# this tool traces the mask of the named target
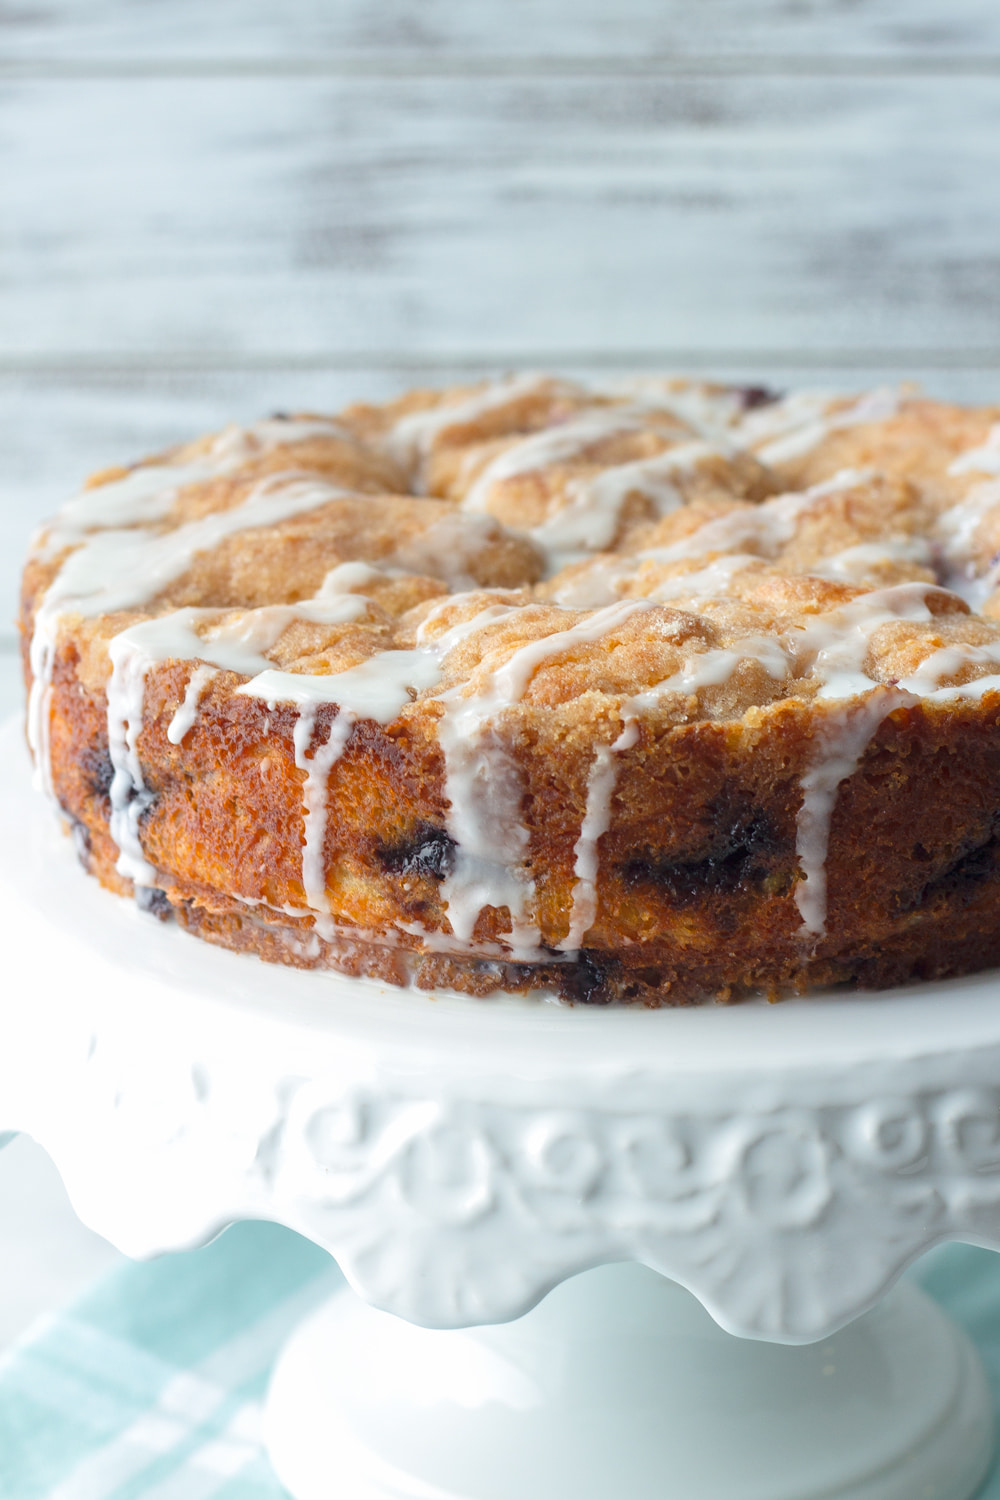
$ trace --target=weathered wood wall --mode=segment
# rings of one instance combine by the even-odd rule
[[[510,0],[279,0],[86,0],[9,0],[1,13],[5,35],[4,56],[22,65],[58,60],[74,66],[124,61],[130,74],[139,60],[149,68],[194,60],[235,67],[246,62],[307,62],[316,68],[334,68],[345,59],[371,58],[380,73],[390,61],[427,63],[474,58],[533,60],[550,72],[567,60],[586,59],[600,65],[626,58],[646,62],[757,57],[767,60],[797,55],[824,62],[837,58],[901,60],[1000,56],[1000,20],[994,0],[753,0]]]
[[[992,0],[617,0],[353,0],[90,0],[0,0],[0,616],[9,621],[21,555],[29,528],[91,469],[229,419],[287,407],[333,408],[353,396],[519,366],[587,372],[663,366],[847,386],[912,375],[940,393],[995,399],[1000,383],[1000,7]]]

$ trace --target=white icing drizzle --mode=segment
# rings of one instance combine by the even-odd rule
[[[930,567],[933,561],[932,548],[926,538],[900,535],[887,537],[875,542],[859,543],[823,558],[809,570],[816,576],[862,584],[881,567],[901,563]]]
[[[644,562],[670,564],[714,553],[729,554],[715,559],[705,569],[664,581],[649,597],[659,602],[687,595],[706,598],[724,590],[733,573],[762,559],[774,558],[795,535],[798,518],[812,506],[830,494],[857,484],[869,477],[865,471],[845,470],[807,490],[773,497],[755,506],[742,507],[704,523],[689,535],[670,545],[643,549],[631,555],[601,558],[566,582],[553,595],[562,607],[594,608],[618,598],[622,585],[634,577],[638,566]]]
[[[694,532],[670,545],[643,549],[636,554],[637,560],[668,564],[712,552],[750,552],[759,557],[774,557],[794,537],[798,518],[809,506],[814,496],[809,492],[788,494],[773,498],[751,508],[734,510],[705,523]]]
[[[142,709],[147,662],[140,652],[131,650],[130,643],[119,637],[111,642],[109,650],[113,670],[108,685],[108,747],[113,770],[110,792],[109,831],[120,853],[115,867],[119,874],[145,887],[156,884],[156,872],[146,859],[140,841],[138,827],[141,817],[151,804],[152,796],[146,787],[137,750],[137,739],[142,726]]]
[[[781,453],[780,445],[787,442],[793,445],[789,456],[797,456],[796,439],[803,439],[806,451],[820,441],[827,431],[826,420],[837,399],[834,393],[826,391],[797,391],[765,406],[751,409],[735,427],[736,440],[756,451],[759,458],[771,449]]]
[[[468,591],[477,587],[477,581],[471,570],[475,560],[482,558],[488,546],[503,536],[502,528],[492,516],[462,515],[456,508],[455,513],[443,516],[418,535],[401,544],[392,555],[392,563],[406,572],[424,575],[442,580],[452,593]]]
[[[537,471],[549,465],[577,458],[590,446],[606,438],[641,429],[648,424],[651,415],[648,408],[621,405],[588,408],[567,421],[531,433],[506,447],[484,466],[460,502],[464,512],[480,512],[487,509],[490,491],[495,483],[505,479]]]
[[[358,560],[340,563],[327,572],[313,601],[304,601],[307,607],[325,600],[339,598],[346,594],[351,594],[387,577],[387,571]]]
[[[974,611],[979,611],[996,586],[1000,575],[1000,564],[994,564],[981,573],[977,569],[974,546],[976,531],[990,513],[1000,507],[1000,480],[987,480],[975,484],[961,501],[941,514],[937,522],[937,531],[942,540],[942,550],[948,586],[960,594]]]
[[[170,743],[179,745],[195,723],[202,695],[205,689],[218,674],[216,668],[201,663],[194,669],[187,684],[183,701],[175,712],[167,729],[167,738]]]
[[[509,959],[509,950],[500,943],[482,939],[471,941],[461,941],[452,934],[439,930],[426,929],[420,922],[397,920],[394,926],[401,931],[418,938],[428,951],[450,954],[461,953],[480,958],[487,956],[502,961]],[[549,961],[568,961],[550,953]]]
[[[796,823],[796,851],[803,878],[795,887],[795,901],[802,918],[801,936],[818,940],[825,931],[827,908],[827,882],[826,867],[832,818],[840,785],[854,774],[876,730],[893,709],[912,701],[910,695],[898,689],[880,687],[871,692],[860,702],[833,711],[817,733],[818,752],[801,781],[803,796]]]
[[[146,676],[153,665],[166,661],[198,659],[205,664],[194,673],[222,669],[244,674],[264,671],[271,665],[265,655],[295,618],[305,618],[330,625],[355,619],[366,610],[366,602],[354,595],[334,600],[307,601],[297,605],[270,606],[250,611],[199,632],[194,627],[217,616],[218,610],[188,608],[133,625],[112,638],[108,648],[112,669],[107,686],[108,743],[112,768],[110,834],[119,848],[118,873],[140,885],[155,885],[156,873],[144,857],[139,836],[139,821],[152,801],[144,782],[136,745],[143,726]],[[168,737],[177,744],[193,723],[194,710],[187,707],[194,677],[188,683],[185,699],[168,726]]]
[[[720,686],[729,681],[740,663],[747,660],[758,662],[774,680],[784,680],[789,674],[789,655],[776,638],[750,635],[734,642],[731,646],[707,650],[689,657],[681,670],[630,699],[630,708],[636,712],[655,707],[666,693],[675,693],[689,695],[704,687]]]
[[[280,446],[290,446],[314,436],[348,437],[342,428],[330,419],[267,419],[249,427],[229,426],[216,436],[207,454],[183,463],[166,462],[138,466],[120,477],[88,488],[64,503],[44,534],[44,541],[35,550],[39,559],[49,559],[65,548],[78,545],[95,529],[154,525],[168,516],[181,489],[235,472],[249,459]]]
[[[868,471],[845,469],[830,478],[802,492],[793,492],[770,498],[757,505],[740,508],[708,521],[688,536],[671,545],[644,549],[634,554],[635,560],[669,563],[714,552],[727,553],[735,551],[752,552],[757,558],[775,558],[796,533],[796,524],[802,515],[829,495],[862,483],[869,477]]]
[[[634,747],[639,733],[635,715],[655,708],[667,692],[692,693],[704,686],[720,685],[728,680],[739,663],[747,659],[759,661],[771,677],[782,679],[788,676],[789,658],[779,642],[771,638],[748,637],[728,648],[718,648],[691,657],[679,672],[629,699],[625,707],[625,722],[621,733],[613,744],[596,747],[589,777],[585,814],[575,849],[575,876],[569,930],[558,947],[564,951],[577,951],[596,917],[596,894],[599,865],[599,840],[611,824],[611,803],[618,775],[617,753]]]
[[[443,660],[448,651],[465,639],[485,627],[517,612],[519,606],[496,603],[487,606],[465,621],[460,621],[436,638],[430,637],[429,628],[441,615],[462,602],[462,595],[451,595],[433,607],[419,626],[416,633],[417,644],[435,652],[439,660]]]
[[[687,536],[670,545],[642,549],[631,555],[602,557],[560,586],[553,596],[556,602],[566,608],[596,608],[618,598],[623,584],[634,578],[639,564],[647,562],[667,565],[714,553],[722,554],[701,570],[665,580],[648,596],[659,603],[686,596],[708,598],[725,591],[734,573],[759,561],[777,557],[783,547],[795,536],[797,519],[826,496],[866,481],[870,472],[846,469],[803,492],[792,492],[771,498],[755,506],[742,507],[708,521]]]
[[[755,565],[759,566],[763,560],[756,554],[736,552],[718,557],[705,567],[664,580],[648,597],[658,603],[664,603],[680,597],[696,600],[704,600],[725,595],[730,588],[734,577],[737,573]]]
[[[680,378],[644,375],[603,381],[594,390],[606,395],[627,397],[648,407],[675,415],[711,441],[724,440],[738,421],[744,417],[745,410],[739,387],[720,387]]]
[[[632,748],[638,739],[638,725],[634,719],[628,718],[616,740],[610,745],[597,745],[588,779],[586,807],[575,849],[574,875],[575,879],[567,936],[557,945],[561,951],[578,952],[587,932],[595,921],[597,912],[597,880],[599,869],[599,840],[608,829],[611,821],[611,802],[617,779],[618,767],[616,757],[619,752]]]
[[[655,456],[608,467],[590,479],[571,481],[566,488],[567,503],[528,533],[545,553],[551,572],[613,544],[626,500],[632,493],[639,493],[653,502],[656,518],[662,517],[683,505],[683,496],[673,481],[677,475],[691,470],[706,457],[725,452],[719,447],[699,440],[674,445]]]
[[[821,682],[818,699],[843,704],[831,710],[817,736],[817,753],[802,779],[803,799],[797,821],[797,852],[803,877],[794,895],[803,919],[802,936],[819,939],[826,927],[826,864],[830,826],[840,784],[855,772],[875,731],[893,709],[927,699],[942,701],[1000,690],[1000,675],[994,673],[964,684],[940,685],[943,678],[955,675],[966,666],[1000,667],[1000,642],[979,646],[962,644],[937,650],[912,674],[892,687],[877,684],[864,668],[872,636],[881,625],[900,620],[925,623],[934,619],[925,598],[938,585],[916,581],[869,592],[830,615],[811,622],[785,644],[771,637],[749,638],[692,656],[678,673],[629,700],[627,709],[633,715],[654,707],[666,692],[688,692],[726,682],[741,660],[756,659],[777,680],[789,675],[793,649],[801,671],[809,670]]]
[[[1000,506],[1000,482],[985,481],[974,485],[960,502],[943,512],[938,519],[937,528],[944,540],[946,557],[950,560],[964,563],[969,559],[975,534],[984,517],[995,507]]]
[[[862,394],[854,404],[845,411],[835,414],[832,425],[836,428],[889,420],[899,414],[906,392],[905,388],[881,386]]]
[[[329,772],[344,752],[356,721],[350,711],[342,710],[331,723],[326,743],[313,749],[317,700],[302,704],[293,734],[296,767],[305,772],[303,791],[303,825],[302,880],[306,903],[313,912],[329,916],[330,908],[326,885],[326,869],[324,857],[324,843],[328,817]]]
[[[75,611],[88,617],[143,605],[182,574],[200,552],[210,551],[233,534],[256,528],[270,526],[348,495],[347,491],[313,478],[280,474],[260,480],[243,502],[229,510],[213,512],[164,532],[116,528],[95,532],[69,555],[45,597],[42,610]]]
[[[796,849],[803,878],[795,890],[795,901],[802,916],[802,936],[817,941],[826,929],[826,866],[831,822],[840,784],[855,773],[877,728],[894,709],[924,700],[946,701],[1000,690],[1000,671],[964,683],[941,686],[943,680],[970,666],[1000,668],[1000,641],[980,646],[961,644],[935,650],[915,672],[892,687],[876,683],[864,668],[873,633],[884,624],[901,620],[924,623],[934,620],[925,596],[938,585],[913,581],[867,593],[828,616],[812,621],[788,643],[769,637],[749,637],[730,646],[692,655],[680,672],[631,699],[626,706],[629,715],[653,708],[666,692],[688,692],[726,682],[741,660],[756,659],[776,680],[787,676],[797,656],[800,671],[808,670],[821,681],[818,699],[839,704],[829,710],[816,739],[816,754],[802,778],[802,803],[797,819]],[[608,808],[614,785],[614,761],[607,748],[594,759],[593,826],[604,832],[603,809]],[[585,929],[580,923],[593,920],[586,887],[564,948],[578,944]],[[714,589],[715,579],[695,575],[675,581],[680,586],[702,580],[707,591]],[[597,840],[583,847],[584,860],[590,859]],[[711,576],[716,563],[701,572]],[[588,819],[592,810],[588,792]]]
[[[926,594],[938,585],[924,582],[909,582],[868,592],[828,615],[817,617],[796,634],[795,647],[804,664],[821,683],[818,697],[822,699],[850,699],[867,693],[876,685],[864,668],[872,635],[881,626],[895,621],[928,622],[934,619],[926,603]]]
[[[955,459],[949,467],[948,474],[958,476],[970,473],[983,473],[1000,477],[1000,423],[993,425],[984,443],[978,447],[968,450]]]
[[[193,626],[215,612],[190,609],[139,624],[117,635],[110,647],[113,669],[108,691],[109,744],[115,773],[112,785],[112,835],[121,850],[117,870],[138,884],[155,884],[156,873],[143,856],[137,825],[149,802],[135,748],[142,721],[145,676],[153,663],[173,659],[207,658],[214,666],[199,666],[189,683],[184,702],[171,721],[167,737],[177,744],[192,724],[199,690],[218,667],[255,676],[236,691],[275,702],[288,700],[301,706],[293,737],[297,767],[305,772],[302,875],[307,904],[317,914],[328,915],[323,856],[329,774],[345,748],[358,717],[390,722],[416,690],[436,685],[441,673],[437,657],[426,651],[388,651],[343,672],[324,676],[277,672],[264,654],[296,618],[331,624],[357,619],[368,607],[361,597],[336,593],[336,586],[361,585],[376,571],[363,564],[343,564],[326,576],[322,597],[294,605],[264,607],[198,635]],[[334,701],[341,707],[324,744],[312,750],[317,705]]]
[[[356,444],[356,438],[335,419],[322,417],[274,417],[261,420],[247,427],[231,424],[224,429],[214,438],[209,451],[216,464],[216,473],[221,463],[228,469],[235,469],[262,453],[304,442],[316,437],[336,439]]]
[[[440,665],[434,654],[420,649],[412,651],[385,651],[350,669],[326,675],[287,673],[268,667],[237,690],[238,694],[262,698],[272,705],[280,701],[296,703],[300,711],[293,735],[296,766],[307,774],[303,789],[304,817],[302,877],[306,901],[312,912],[329,916],[330,907],[326,889],[324,842],[328,817],[328,792],[330,772],[344,752],[358,718],[373,719],[384,724],[390,722],[419,690],[435,686],[440,678]],[[322,703],[336,703],[339,710],[324,745],[313,748],[317,707]]]
[[[647,418],[654,413],[673,415],[709,438],[721,438],[741,412],[738,392],[715,389],[701,383],[644,376],[602,382],[587,386],[534,373],[493,381],[469,396],[409,413],[398,418],[381,442],[386,452],[408,472],[421,467],[438,437],[449,428],[474,422],[484,415],[523,398],[543,393],[577,399],[589,394],[595,401],[602,397],[631,399],[633,411],[641,410]],[[544,430],[558,432],[558,425]]]
[[[351,668],[328,674],[307,674],[281,671],[269,665],[235,691],[239,694],[259,698],[272,705],[282,702],[292,703],[302,707],[332,702],[355,719],[371,719],[383,724],[390,723],[417,692],[436,686],[440,680],[441,668],[436,654],[422,649],[409,650],[385,650]]]
[[[634,558],[623,559],[617,555],[595,558],[592,563],[560,584],[552,593],[553,602],[565,609],[590,609],[603,607],[620,597],[622,584],[635,575],[636,563]]]
[[[849,700],[818,733],[819,754],[802,778],[803,800],[797,820],[797,852],[804,879],[796,889],[795,899],[803,918],[802,935],[820,938],[826,927],[826,861],[831,820],[840,783],[855,772],[871,739],[885,717],[895,709],[929,698],[939,701],[962,696],[977,696],[1000,685],[996,674],[967,684],[939,687],[941,679],[967,664],[1000,665],[1000,642],[984,647],[962,645],[936,650],[913,674],[891,687],[876,685],[863,667],[873,633],[879,626],[899,619],[925,623],[933,618],[925,599],[933,584],[909,583],[865,594],[828,618],[807,627],[799,644],[816,652],[811,671],[822,681],[819,699]]]
[[[460,942],[469,942],[483,907],[508,908],[511,924],[510,944],[516,956],[528,956],[537,946],[537,936],[528,918],[528,906],[534,894],[534,883],[522,871],[529,848],[529,837],[521,815],[523,785],[516,765],[488,725],[482,722],[467,699],[446,699],[446,711],[438,725],[438,740],[446,760],[447,830],[456,843],[452,867],[442,883],[441,891],[452,932]]]
[[[579,395],[581,388],[537,374],[525,374],[490,383],[470,396],[403,415],[394,424],[383,440],[383,447],[390,457],[408,472],[425,461],[436,438],[450,427],[471,423],[487,413],[544,390],[554,394]]]
[[[202,461],[179,465],[158,464],[138,467],[119,478],[85,490],[65,503],[44,533],[44,540],[36,549],[36,556],[43,560],[49,559],[65,548],[79,544],[93,529],[129,526],[150,526],[166,518],[182,488],[211,480],[219,474],[216,466]]]
[[[37,613],[29,651],[29,656],[32,678],[28,699],[26,717],[26,732],[34,763],[33,784],[50,798],[54,797],[51,769],[50,733],[52,686],[55,657],[55,620],[43,623],[41,629]]]
[[[987,692],[1000,690],[1000,679],[995,672],[961,684],[940,685],[942,678],[955,675],[967,666],[1000,666],[1000,641],[981,646],[962,643],[953,646],[940,648],[929,656],[916,671],[900,681],[898,687],[917,697],[934,701],[943,701],[966,697],[980,697]]]
[[[636,561],[651,559],[651,553],[647,551],[624,559],[618,556],[596,559],[592,565],[568,580],[553,592],[553,600],[562,607],[570,609],[590,609],[605,606],[620,597],[622,586],[636,577]],[[725,593],[736,573],[763,562],[758,554],[737,552],[717,557],[703,568],[686,572],[664,580],[645,596],[653,603],[666,603],[680,598],[709,599]]]
[[[117,526],[87,534],[66,559],[36,610],[29,656],[33,681],[28,706],[27,731],[36,766],[36,778],[46,792],[52,792],[48,739],[52,674],[60,615],[71,612],[89,617],[143,605],[184,572],[198,553],[214,548],[227,537],[247,529],[271,525],[345,495],[345,491],[311,478],[275,474],[258,483],[243,502],[227,511],[212,513],[163,533],[149,529],[147,524],[130,527]],[[143,488],[135,498],[138,517],[145,519],[153,506],[151,492]],[[121,497],[114,503],[122,520],[126,503]],[[81,521],[81,513],[76,511],[74,525]]]
[[[803,456],[814,449],[833,431],[860,424],[887,420],[899,412],[902,392],[888,387],[880,387],[863,395],[847,409],[835,410],[837,398],[827,393],[813,392],[796,393],[776,403],[749,413],[738,429],[740,439],[756,446],[757,455],[765,464],[779,464]]]
[[[520,701],[537,669],[543,662],[566,654],[581,644],[593,644],[621,626],[635,614],[645,612],[653,607],[648,599],[617,601],[563,631],[529,642],[512,654],[508,661],[493,674],[489,694],[499,708]]]
[[[455,842],[454,865],[441,886],[452,931],[463,942],[471,939],[479,915],[485,907],[508,908],[511,922],[510,944],[516,958],[530,958],[537,950],[541,938],[528,913],[535,887],[523,868],[529,849],[529,836],[522,817],[523,784],[517,766],[494,731],[495,715],[521,699],[540,663],[572,651],[577,645],[594,643],[625,623],[632,615],[650,609],[648,600],[618,602],[565,630],[525,644],[492,674],[480,692],[466,697],[456,688],[440,696],[446,707],[437,732],[445,758],[446,795],[450,804],[446,829]]]

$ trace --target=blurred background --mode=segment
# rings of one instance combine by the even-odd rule
[[[845,389],[911,378],[942,397],[995,402],[1000,391],[1000,5],[986,0],[263,0],[0,0],[0,710],[19,705],[14,623],[17,579],[29,531],[93,469],[131,459],[200,431],[280,410],[333,410],[350,400],[523,368],[587,375],[677,369],[779,386],[801,382]],[[114,1253],[76,1223],[51,1164],[22,1138],[0,1155],[0,1345],[110,1261]]]

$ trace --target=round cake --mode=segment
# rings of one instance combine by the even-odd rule
[[[24,574],[20,617],[36,778],[61,809],[84,864],[103,884],[205,939],[279,962],[467,992],[532,991],[579,1002],[677,1003],[846,982],[875,987],[1000,964],[1000,408],[956,408],[901,389],[848,397],[645,377],[596,388],[556,378],[525,376],[350,408],[335,417],[280,414],[96,476],[36,537]]]

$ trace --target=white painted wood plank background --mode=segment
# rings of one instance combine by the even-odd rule
[[[220,424],[280,408],[332,409],[352,398],[522,366],[555,366],[569,374],[673,365],[749,380],[857,385],[915,375],[936,393],[996,400],[1000,370],[1000,4],[988,0],[376,0],[0,0],[0,712],[17,700],[10,617],[27,533],[90,470]],[[52,1171],[24,1142],[0,1156],[0,1340],[104,1261],[107,1252],[77,1228]]]
[[[898,65],[913,59],[982,59],[1000,53],[1000,15],[994,0],[721,0],[418,0],[209,0],[162,0],[155,4],[129,0],[9,0],[0,12],[6,59],[24,61],[61,59],[77,67],[116,59],[164,65],[196,59],[223,68],[249,59],[271,68],[286,61],[323,68],[345,57],[373,59],[379,70],[392,63],[485,59],[495,68],[505,59],[541,59],[551,66],[581,58],[601,65],[624,58],[673,62],[690,56],[779,58],[792,56],[872,58]]]
[[[427,355],[500,360],[654,361],[810,350],[842,358],[845,351],[905,357],[929,351],[993,356],[1000,294],[1000,78],[947,79],[711,78],[426,79],[200,78],[17,81],[0,96],[4,220],[0,235],[0,279],[17,293],[0,304],[0,348],[6,366],[123,354],[152,364],[164,354],[238,366],[241,358],[376,361]]]

